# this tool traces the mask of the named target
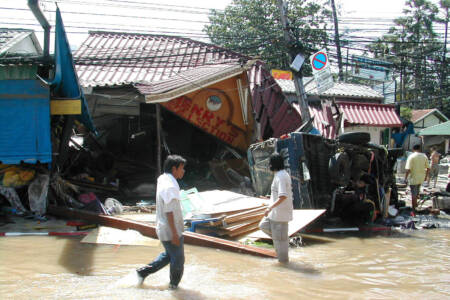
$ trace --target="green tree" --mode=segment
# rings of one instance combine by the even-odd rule
[[[399,92],[397,96],[397,100],[407,101],[407,105],[418,108],[438,107],[444,110],[448,101],[448,87],[447,76],[442,74],[448,74],[449,67],[443,59],[443,55],[446,50],[444,41],[435,31],[436,25],[448,23],[448,16],[445,11],[449,1],[445,0],[438,6],[427,0],[406,0],[403,16],[394,20],[395,26],[390,29],[388,33],[369,46],[370,51],[377,57],[394,63],[394,71],[399,77]]]
[[[205,26],[204,30],[214,44],[254,57],[259,58],[267,63],[269,67],[287,69],[291,62],[287,57],[288,50],[293,46],[297,52],[301,52],[307,57],[315,51],[324,47],[328,42],[327,21],[331,14],[324,4],[329,1],[294,0],[288,1],[288,16],[290,32],[296,45],[286,45],[283,35],[283,30],[280,18],[279,8],[276,0],[234,0],[232,4],[227,7],[223,11],[217,10],[211,10],[209,18],[211,24]],[[309,75],[311,71],[308,63],[302,69],[304,75]]]
[[[408,107],[402,106],[404,107],[400,107],[400,116],[406,119],[407,120],[411,121],[412,115],[412,109]]]

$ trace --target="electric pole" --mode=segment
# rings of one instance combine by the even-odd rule
[[[446,81],[446,63],[447,43],[448,23],[449,18],[448,11],[448,7],[446,7],[445,29],[444,44],[444,45],[441,70],[441,81],[440,88],[441,92],[440,105],[440,110],[443,110],[443,98],[445,95],[444,90],[447,90],[448,87]]]
[[[339,71],[339,80],[342,82],[344,80],[343,71],[342,60],[340,43],[339,34],[338,23],[337,14],[335,6],[335,1],[331,0],[331,4],[332,8],[334,23],[335,33],[335,37],[334,37],[337,50],[338,65]]]
[[[293,72],[294,78],[294,83],[296,91],[296,94],[299,99],[299,103],[301,112],[302,122],[304,124],[310,120],[310,116],[308,106],[306,102],[306,95],[303,84],[302,77],[300,70],[297,72]],[[290,47],[289,56],[291,63],[295,59],[296,55],[301,53],[295,53],[292,46],[294,43],[290,34],[289,33],[289,28],[287,18],[287,8],[285,2],[282,0],[278,0],[278,4],[280,11],[280,17],[283,28],[284,33],[284,37],[286,44]]]

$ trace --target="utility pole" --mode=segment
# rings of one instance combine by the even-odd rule
[[[446,61],[447,43],[448,23],[449,18],[448,13],[448,7],[446,7],[445,31],[445,32],[444,41],[444,45],[442,61],[441,70],[441,81],[440,88],[441,92],[440,103],[440,110],[443,110],[443,97],[445,96],[444,89],[444,88],[447,89],[447,87],[443,85],[446,80]]]
[[[331,0],[331,4],[332,8],[334,23],[335,33],[335,37],[334,37],[336,45],[337,51],[338,64],[339,72],[339,80],[344,81],[342,60],[340,42],[339,35],[338,22],[336,9],[334,0]]]
[[[306,102],[306,95],[303,84],[301,72],[300,71],[296,72],[293,72],[294,76],[294,83],[296,91],[296,94],[299,99],[299,103],[301,112],[302,122],[304,124],[310,120],[310,116],[308,106]],[[293,43],[291,36],[289,33],[289,28],[287,18],[287,8],[285,2],[282,0],[278,0],[278,4],[280,11],[280,17],[284,32],[284,38],[286,43],[290,48],[290,61],[292,62],[299,53],[295,53],[291,46]]]

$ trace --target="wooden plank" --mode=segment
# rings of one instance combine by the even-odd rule
[[[235,214],[225,217],[223,221],[226,223],[232,223],[237,220],[244,219],[242,218],[252,215],[256,215],[254,214],[260,213],[266,210],[267,206],[263,206],[261,207],[244,211],[240,213]]]
[[[236,210],[232,210],[216,212],[207,212],[202,214],[207,215],[211,217],[212,218],[216,218],[224,215],[227,216],[247,211],[250,209],[255,209],[263,207],[267,207],[266,206],[265,204],[259,204],[252,207],[245,208]]]
[[[50,205],[48,208],[48,213],[53,215],[70,219],[81,219],[104,226],[107,226],[124,230],[131,229],[135,230],[148,237],[157,238],[156,227],[137,221],[128,220],[110,216],[96,214],[91,212],[70,208]],[[275,251],[242,244],[235,242],[191,232],[184,232],[183,235],[186,244],[208,247],[220,249],[234,252],[258,256],[275,258],[276,255]]]
[[[231,222],[226,223],[226,225],[235,225],[237,223],[241,223],[251,221],[260,221],[264,217],[264,213],[259,213],[261,214],[257,214],[246,216],[238,220],[234,220],[234,221],[230,223]],[[224,226],[226,227],[228,226]]]
[[[248,226],[244,227],[239,230],[229,233],[228,236],[233,237],[234,237],[245,234],[255,231],[259,229],[259,222],[255,222],[257,223],[253,223]]]

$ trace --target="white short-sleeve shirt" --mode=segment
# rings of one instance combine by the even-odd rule
[[[271,198],[272,203],[276,202],[280,196],[286,196],[287,198],[280,204],[272,209],[268,216],[270,220],[281,222],[290,222],[293,218],[293,196],[291,184],[291,178],[286,170],[280,170],[275,173],[271,187]]]
[[[184,225],[180,200],[180,189],[178,183],[172,174],[164,173],[158,177],[157,181],[156,202],[156,229],[158,237],[161,241],[170,241],[172,237],[170,226],[168,222],[167,215],[168,212],[172,212],[174,217],[174,221],[178,236],[181,237],[182,233],[184,229]]]

